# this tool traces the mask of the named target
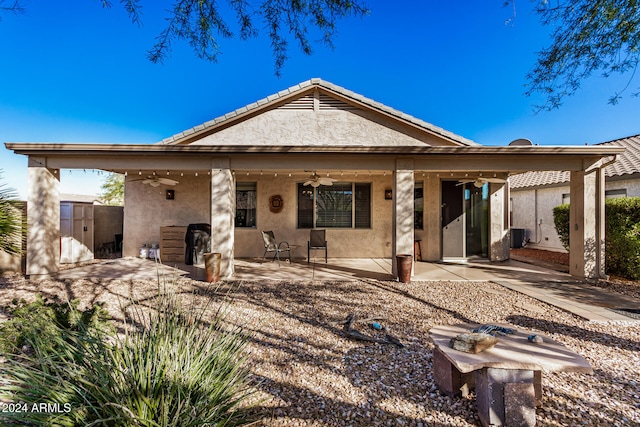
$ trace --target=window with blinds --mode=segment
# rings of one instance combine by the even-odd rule
[[[239,227],[256,228],[256,209],[257,201],[256,182],[238,182],[236,185],[236,199],[235,222],[235,227]]]
[[[298,228],[371,228],[371,183],[340,183],[336,182],[331,186],[320,186],[315,188],[298,183]]]
[[[355,228],[371,228],[371,183],[357,183],[354,185],[355,189]]]

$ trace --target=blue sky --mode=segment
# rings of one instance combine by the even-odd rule
[[[103,9],[99,0],[68,0],[64,2],[26,1],[25,15],[3,15],[0,24],[0,142],[153,143],[313,77],[319,77],[485,145],[505,145],[517,138],[528,138],[539,145],[559,145],[597,143],[640,133],[640,98],[625,97],[616,107],[607,104],[608,97],[626,86],[626,77],[604,78],[596,76],[583,83],[582,90],[558,110],[534,114],[532,106],[542,100],[524,96],[527,71],[534,65],[536,53],[548,44],[548,29],[541,26],[530,8],[530,2],[518,2],[515,20],[508,26],[505,21],[513,16],[513,9],[502,7],[502,0],[457,2],[369,0],[370,16],[363,18],[353,18],[340,22],[334,50],[317,45],[313,56],[300,54],[292,43],[281,78],[276,77],[268,38],[262,36],[248,41],[221,39],[222,56],[217,64],[198,60],[184,41],[175,41],[172,55],[162,64],[152,64],[145,57],[163,26],[171,1],[143,0],[142,27],[132,24],[119,2],[114,0],[112,9]],[[26,159],[7,150],[0,145],[0,169],[4,170],[2,181],[26,197]],[[63,171],[61,192],[89,194],[97,192],[104,176],[88,171]]]

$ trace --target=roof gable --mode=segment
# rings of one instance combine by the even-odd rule
[[[194,144],[201,145],[224,145],[228,144],[247,145],[252,141],[259,145],[285,145],[285,141],[269,133],[273,130],[264,127],[281,127],[288,123],[288,132],[292,132],[298,137],[293,145],[367,145],[372,146],[383,145],[456,146],[478,146],[474,142],[358,94],[320,79],[311,79],[229,113],[163,140],[159,144],[172,145]],[[303,132],[312,128],[328,127],[327,132],[312,134],[305,138]],[[358,128],[364,127],[366,123],[372,124],[373,128],[358,137]],[[303,127],[296,132],[291,128],[297,120],[304,120],[298,126]],[[312,123],[309,118],[311,112],[315,112],[316,123]],[[244,143],[239,135],[244,132],[248,134]],[[244,126],[233,133],[228,128]],[[385,136],[382,128],[393,131]],[[396,138],[404,134],[407,138]],[[372,139],[372,135],[379,136]]]

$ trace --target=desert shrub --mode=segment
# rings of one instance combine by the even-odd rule
[[[606,220],[605,231],[605,248],[606,254],[605,265],[607,273],[638,280],[640,279],[640,197],[625,197],[605,200],[605,216]],[[570,227],[569,204],[554,207],[554,223],[563,246],[569,250],[569,234]]]
[[[184,307],[173,292],[158,294],[156,307],[149,311],[136,303],[122,335],[111,334],[105,339],[96,333],[85,333],[54,322],[46,335],[27,336],[27,341],[34,351],[5,354],[6,362],[0,364],[0,399],[16,403],[23,402],[26,409],[43,402],[49,403],[54,410],[5,413],[6,418],[17,425],[81,426],[234,426],[248,423],[246,408],[241,407],[245,398],[250,394],[249,373],[243,358],[247,338],[240,329],[227,327],[224,310],[219,310],[209,317],[207,308]]]

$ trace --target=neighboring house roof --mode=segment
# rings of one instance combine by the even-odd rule
[[[62,193],[60,196],[60,202],[79,202],[84,203],[101,204],[98,196],[92,195],[71,194]]]
[[[625,151],[617,156],[616,162],[605,167],[605,176],[609,178],[617,176],[631,175],[640,173],[640,135],[636,135],[602,143],[594,144],[600,146],[613,146],[624,147]],[[566,183],[570,182],[570,173],[567,171],[535,171],[514,175],[509,178],[510,186],[513,189],[554,185]]]
[[[330,104],[336,100],[343,100],[352,105],[359,106],[385,115],[394,119],[414,126],[422,130],[439,136],[451,142],[455,145],[470,146],[476,146],[480,144],[429,123],[375,101],[352,91],[318,78],[313,78],[231,112],[162,140],[159,144],[172,145],[189,143],[201,135],[206,135],[214,132],[219,128],[223,128],[235,122],[251,116],[261,111],[272,109],[287,103],[300,105],[305,102],[305,96],[317,88],[324,94],[328,94],[331,99],[326,101]]]

